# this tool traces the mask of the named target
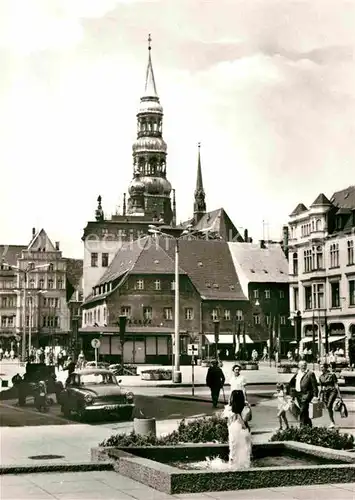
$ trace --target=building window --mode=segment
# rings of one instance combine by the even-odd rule
[[[29,282],[29,288],[33,288],[31,289],[35,288],[35,280],[33,279],[32,278]]]
[[[253,292],[254,299],[258,299],[259,297],[259,290],[257,289],[256,288]]]
[[[136,281],[136,288],[139,290],[143,290],[144,288],[144,280],[142,279],[140,279]]]
[[[2,300],[2,307],[5,308],[7,307],[8,303],[8,299],[7,297],[3,297]]]
[[[305,286],[304,289],[305,308],[307,310],[313,309],[312,308],[312,287],[310,286]]]
[[[105,323],[106,319],[106,307],[104,307],[103,310],[103,320]]]
[[[314,284],[313,287],[313,308],[316,309],[320,309],[324,308],[324,284]]]
[[[7,318],[4,316],[2,316],[1,319],[1,325],[2,327],[6,327],[7,325]]]
[[[152,309],[149,305],[148,307],[143,307],[143,318],[145,321],[153,319],[152,318]]]
[[[171,290],[174,291],[175,289],[175,281],[173,281],[175,280],[171,281]]]
[[[316,246],[318,247],[313,247],[312,251],[313,257],[313,266],[312,268],[317,270],[318,269],[323,269],[323,250],[322,246]]]
[[[171,321],[173,318],[173,312],[171,307],[168,307],[164,308],[164,319],[167,320]]]
[[[96,308],[94,311],[94,323],[96,323]]]
[[[54,283],[53,279],[49,279],[48,282],[48,287],[49,289],[53,289],[54,287]]]
[[[161,281],[158,279],[157,278],[154,282],[155,291],[156,290],[158,291],[161,290]]]
[[[129,306],[122,306],[121,309],[121,315],[126,316],[128,318],[132,317],[131,316],[131,307]],[[103,310],[106,311],[106,309]]]
[[[335,244],[330,245],[330,268],[337,267],[339,267],[339,247],[338,243],[333,243]]]
[[[298,275],[298,253],[296,252],[294,253],[293,254],[292,260],[293,266],[293,275]]]
[[[270,299],[271,293],[269,289],[265,290],[265,299]]]
[[[304,272],[308,272],[312,271],[312,250],[310,249],[304,251]]]
[[[229,309],[225,309],[224,312],[224,320],[229,321],[230,321],[231,317],[231,311]]]
[[[44,287],[44,280],[42,277],[39,281],[39,289],[43,289]]]
[[[101,317],[101,313],[100,309],[98,309],[97,314],[97,321],[99,324],[101,320],[100,315]]]
[[[293,290],[293,305],[294,311],[298,311],[299,309],[299,289],[295,287]]]
[[[85,311],[84,316],[84,325],[86,325],[87,321],[87,314]]]
[[[58,289],[62,289],[63,287],[63,281],[60,277],[57,281],[57,285]]]
[[[280,299],[284,299],[285,298],[285,294],[284,290],[280,290],[279,293],[279,295]]]
[[[271,319],[270,314],[266,314],[265,317],[265,322],[267,326],[269,326],[271,321],[270,321]]]
[[[193,320],[194,317],[194,313],[193,308],[185,308],[185,319],[188,320]]]
[[[348,261],[348,265],[354,265],[354,241],[352,240],[348,240],[347,243],[347,251]]]
[[[91,253],[91,267],[98,267],[98,253],[94,252],[95,253]]]
[[[107,253],[102,253],[102,259],[101,263],[102,267],[108,267],[109,254]]]
[[[243,319],[243,311],[241,310],[237,310],[236,313],[236,320],[238,321],[242,321]]]
[[[331,287],[331,307],[340,307],[340,283],[338,282],[332,282],[330,283]]]
[[[253,314],[254,323],[255,325],[259,325],[260,323],[260,315],[258,314]]]
[[[219,319],[218,309],[213,309],[211,315],[211,319],[214,321]]]
[[[349,283],[349,305],[354,306],[355,304],[355,280],[350,280]]]
[[[281,315],[280,318],[280,325],[286,325],[286,317],[285,315]]]

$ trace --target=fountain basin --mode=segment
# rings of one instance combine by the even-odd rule
[[[269,488],[285,486],[352,482],[355,474],[355,455],[348,452],[333,450],[290,441],[288,442],[277,442],[253,445],[253,456],[252,465],[250,469],[233,470],[228,468],[221,470],[207,469],[196,469],[194,464],[205,460],[209,457],[219,457],[223,460],[227,460],[228,454],[228,446],[217,444],[187,444],[176,446],[113,448],[106,451],[109,457],[115,461],[115,471],[163,492],[171,494],[262,488]]]

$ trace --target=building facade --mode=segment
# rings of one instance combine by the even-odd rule
[[[249,320],[249,328],[253,333],[253,341],[259,344],[259,348],[267,346],[272,353],[276,351],[281,355],[285,355],[289,349],[293,347],[294,334],[290,319],[288,263],[281,244],[262,242],[258,243],[228,243],[239,279],[244,293],[248,298],[250,306]]]
[[[7,245],[1,247],[2,260],[0,274],[0,304],[1,326],[0,335],[3,343],[20,351],[24,331],[26,339],[26,349],[30,338],[33,346],[42,346],[67,345],[70,328],[70,310],[68,306],[67,294],[69,287],[67,268],[67,259],[63,258],[58,242],[52,243],[44,229],[37,232],[33,228],[31,242],[26,246],[19,246]]]
[[[290,300],[292,312],[300,311],[302,319],[302,344],[322,355],[326,349],[325,343],[328,339],[328,350],[334,350],[338,347],[342,348],[348,357],[353,346],[355,337],[355,261],[354,257],[355,235],[355,185],[334,194],[330,200],[321,193],[308,208],[301,202],[290,215],[289,224],[289,254]],[[316,345],[312,344],[315,331]]]
[[[118,251],[110,266],[83,305],[83,323],[80,332],[86,352],[91,352],[91,341],[96,335],[101,338],[100,354],[113,361],[121,358],[121,349],[118,324],[120,315],[125,315],[128,319],[126,340],[124,344],[123,358],[125,362],[144,363],[171,363],[174,328],[175,284],[174,242],[163,238],[145,237],[131,244],[127,243]],[[248,308],[248,301],[241,290],[227,243],[223,241],[188,240],[181,239],[179,243],[179,292],[181,355],[181,362],[190,362],[187,352],[188,343],[197,343],[200,347],[200,355],[206,356],[215,354],[215,323],[218,322],[219,339],[219,347],[222,352],[228,348],[231,356],[234,339],[236,315],[241,318],[246,316]]]

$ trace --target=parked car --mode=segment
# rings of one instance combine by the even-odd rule
[[[60,395],[63,389],[63,384],[57,380],[55,373],[55,367],[52,365],[49,366],[42,363],[26,363],[26,371],[22,378],[18,373],[12,379],[13,385],[17,388],[18,394],[19,406],[25,406],[27,397],[36,397],[38,390],[38,384],[45,381],[47,394],[55,394],[56,396],[57,402],[59,402]]]
[[[81,370],[77,370],[71,374],[68,378],[65,389],[60,396],[61,411],[68,418],[74,412],[81,420],[91,414],[112,414],[131,420],[134,408],[134,393],[125,391],[120,385],[120,383],[112,372],[106,369],[92,368],[86,368]]]

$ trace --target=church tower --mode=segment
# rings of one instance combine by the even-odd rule
[[[197,173],[196,186],[194,194],[194,222],[196,225],[206,212],[205,192],[203,186],[202,176],[201,161],[201,157],[200,150],[202,144],[198,143],[198,158]]]
[[[130,184],[127,214],[134,215],[143,215],[151,220],[160,221],[171,225],[173,215],[170,198],[172,187],[166,176],[166,168],[167,146],[162,136],[163,116],[163,111],[156,88],[151,56],[151,38],[149,34],[148,41],[148,61],[146,74],[144,95],[140,99],[140,103],[137,115],[137,139],[133,145],[133,165],[134,177]]]

